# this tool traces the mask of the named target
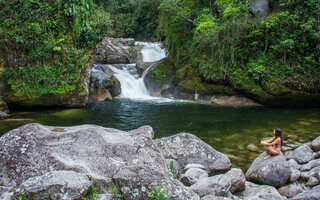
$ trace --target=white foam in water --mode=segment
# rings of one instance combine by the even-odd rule
[[[143,59],[143,62],[154,62],[166,57],[166,52],[164,48],[161,48],[161,43],[157,43],[141,42],[136,42],[135,45],[144,46],[144,47],[141,51]]]

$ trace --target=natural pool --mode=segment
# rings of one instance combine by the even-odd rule
[[[320,135],[320,108],[284,108],[262,107],[229,107],[181,101],[143,100],[117,99],[113,101],[88,104],[85,108],[73,109],[60,109],[62,108],[41,109],[30,111],[13,112],[10,118],[5,120],[0,121],[0,135],[1,135],[12,129],[28,123],[36,122],[47,125],[60,126],[68,126],[84,124],[94,124],[124,130],[131,130],[143,125],[151,125],[154,129],[156,138],[168,136],[181,132],[188,132],[196,135],[212,146],[217,150],[227,154],[231,160],[234,167],[239,167],[246,170],[259,152],[251,152],[247,150],[247,144],[255,144],[262,150],[259,144],[261,139],[265,137],[272,136],[272,132],[275,127],[280,127],[283,131],[284,136],[291,134],[297,135],[305,141],[310,141]]]

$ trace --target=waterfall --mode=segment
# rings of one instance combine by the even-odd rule
[[[116,64],[112,65],[106,65],[114,72],[114,76],[120,81],[121,85],[121,91],[120,98],[141,99],[154,99],[155,97],[150,96],[150,94],[146,87],[144,83],[143,77],[140,77],[137,72],[136,64]],[[166,53],[165,49],[161,48],[161,43],[137,42],[136,41],[136,45],[144,46],[142,50],[141,50],[143,62],[155,62],[160,60],[165,57],[166,57]]]

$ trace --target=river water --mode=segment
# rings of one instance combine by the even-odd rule
[[[191,101],[175,101],[168,99],[150,97],[147,91],[143,87],[141,78],[132,79],[127,70],[123,70],[113,69],[118,78],[122,76],[126,79],[130,79],[129,83],[136,81],[138,85],[129,85],[126,89],[122,88],[123,93],[121,97],[110,101],[94,103],[89,103],[86,107],[77,109],[63,109],[59,108],[41,109],[37,109],[30,111],[17,111],[12,113],[10,118],[0,121],[0,135],[4,134],[8,131],[18,127],[27,123],[38,123],[55,126],[70,126],[84,124],[94,124],[127,131],[137,128],[143,125],[148,125],[152,126],[155,132],[155,138],[159,138],[177,134],[175,133],[186,132],[194,134],[219,151],[228,155],[231,160],[234,167],[240,167],[245,171],[257,155],[263,151],[259,144],[261,139],[265,137],[272,136],[274,128],[279,127],[283,130],[284,138],[288,135],[296,135],[300,138],[301,142],[308,142],[320,135],[320,108],[314,108],[303,109],[299,108],[248,107],[221,106],[210,104],[190,102]],[[249,144],[255,144],[261,149],[257,152],[252,152],[246,149]],[[140,87],[142,93],[135,93],[135,87]],[[165,54],[157,49],[158,53],[164,58]],[[158,59],[146,57],[151,62]],[[149,47],[151,45],[140,44]],[[158,44],[156,48],[161,48]],[[153,56],[155,53],[149,54]]]

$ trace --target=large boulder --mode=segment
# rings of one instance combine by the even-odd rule
[[[95,54],[94,63],[101,64],[123,64],[136,63],[137,57],[138,56],[137,51],[134,46],[135,42],[134,39],[130,38],[111,38],[107,37],[102,40],[102,41],[97,47],[96,53]]]
[[[264,151],[260,156],[255,159],[248,170],[245,175],[247,180],[257,183],[269,185],[277,187],[284,185],[288,180],[290,178],[290,174],[291,172],[290,167],[282,153],[276,156],[272,156],[266,160],[263,158],[267,155]]]
[[[113,74],[112,70],[108,68],[108,65],[104,65],[96,64],[95,66],[94,64],[91,73],[90,89],[89,102],[94,102],[108,100],[112,100],[112,98],[117,96],[121,94],[121,85],[119,81]]]
[[[195,184],[190,187],[190,189],[196,193],[201,197],[203,197],[207,195],[222,196],[226,197],[227,196],[229,192],[231,187],[231,183],[229,179],[226,176],[222,175],[215,175],[215,176],[204,178],[202,178],[195,183]]]
[[[302,164],[309,162],[310,160],[314,159],[314,155],[312,149],[310,147],[310,142],[299,147],[292,152],[289,156],[290,159],[293,159],[297,161],[297,163]]]
[[[18,187],[15,191],[16,196],[21,195],[24,199],[40,200],[47,199],[58,200],[62,200],[79,199],[85,196],[90,189],[91,183],[87,176],[83,174],[71,171],[53,171],[40,176],[32,177],[27,180],[20,185]]]
[[[319,200],[320,198],[320,185],[315,187],[309,191],[302,193],[292,198],[289,199],[292,200]]]
[[[34,123],[22,126],[7,133],[0,138],[0,186],[11,188],[22,188],[21,191],[25,191],[32,186],[38,186],[35,189],[44,187],[51,191],[49,183],[37,185],[30,183],[40,182],[47,178],[52,171],[74,171],[86,175],[98,189],[99,192],[110,193],[115,185],[118,187],[120,192],[128,199],[147,199],[147,192],[154,190],[153,186],[160,186],[167,189],[166,193],[168,197],[176,199],[200,199],[197,195],[177,180],[169,170],[167,162],[157,146],[154,144],[153,137],[154,133],[150,126],[144,126],[132,131],[128,132],[92,125],[85,125],[69,127],[52,127]],[[61,177],[62,180],[68,177]]]
[[[156,145],[161,151],[165,158],[171,158],[177,160],[177,161],[183,169],[188,164],[200,164],[206,167],[206,171],[211,174],[212,174],[230,169],[231,165],[229,158],[225,155],[217,151],[209,145],[204,142],[194,135],[186,133],[182,133],[171,136],[159,139],[157,139],[154,141]]]
[[[259,185],[246,181],[245,186],[245,190],[244,190],[238,194],[242,199],[249,200],[282,200],[284,199],[274,187],[265,185]]]

